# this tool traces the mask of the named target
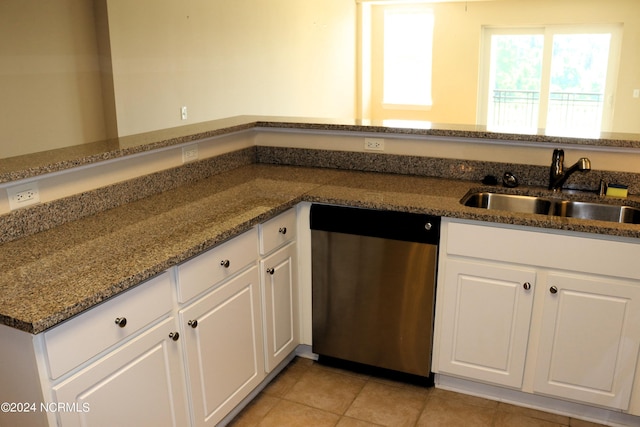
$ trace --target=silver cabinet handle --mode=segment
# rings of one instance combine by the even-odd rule
[[[229,268],[230,264],[230,262],[227,258],[226,260],[222,260],[220,263],[220,265],[226,268]]]
[[[120,328],[124,328],[125,327],[127,323],[127,319],[124,317],[119,317],[115,319],[115,324],[119,326]]]
[[[551,292],[549,293],[556,294],[558,292],[558,288],[555,286],[551,286],[549,290]]]
[[[198,321],[196,320],[190,320],[186,323],[188,323],[188,325],[195,329],[198,325]]]
[[[431,230],[433,226],[432,224],[433,223],[427,222],[424,227],[427,231],[430,231]]]
[[[266,272],[267,270],[267,274],[268,272],[271,276],[272,275],[275,273],[275,269],[273,268],[267,268]]]
[[[282,227],[278,230],[281,234],[285,235],[287,231],[287,228],[286,227]]]
[[[169,334],[169,338],[173,340],[173,341],[177,341],[179,338],[179,333],[177,332],[172,332]]]
[[[531,284],[529,282],[525,282],[523,285],[523,288],[526,290],[530,290],[531,288]]]

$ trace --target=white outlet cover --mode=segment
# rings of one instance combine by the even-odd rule
[[[182,159],[183,163],[186,163],[198,160],[199,156],[198,149],[198,145],[196,144],[191,144],[193,145],[186,146],[182,148]]]
[[[382,138],[365,138],[364,141],[364,149],[367,150],[380,151],[384,151],[384,139]]]
[[[10,210],[13,210],[39,203],[40,199],[38,183],[35,181],[6,188]]]

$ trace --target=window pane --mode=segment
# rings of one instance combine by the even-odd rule
[[[384,12],[384,38],[383,103],[388,104],[413,105],[431,105],[431,90],[432,42],[434,18],[430,11],[411,9],[398,10],[389,9]]]
[[[611,34],[558,34],[553,37],[553,49],[552,54],[549,103],[546,128],[548,132],[555,134],[588,135],[599,134],[601,126]]]
[[[490,129],[505,131],[533,131],[537,130],[541,80],[544,36],[535,34],[525,34],[523,35],[492,35],[491,40],[491,48],[488,117],[487,124]]]

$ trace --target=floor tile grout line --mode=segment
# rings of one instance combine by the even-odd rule
[[[280,399],[286,401],[298,404],[312,409],[319,410],[339,416],[340,418],[344,417],[357,398],[362,392],[367,383],[371,380],[371,376],[365,376],[365,378],[361,378],[363,380],[363,384],[358,392],[351,401],[348,406],[342,414],[339,414],[319,408],[294,400],[288,399],[286,396],[290,390],[294,388],[296,384],[300,382],[308,373],[312,366],[317,366],[327,372],[331,372],[335,374],[350,378],[360,378],[358,375],[354,375],[349,373],[344,373],[337,369],[324,369],[325,367],[319,364],[315,364],[309,366],[301,376],[293,383],[289,389]],[[348,417],[348,418],[360,420],[358,418],[352,417]]]
[[[370,423],[372,425],[378,425],[369,420],[347,415],[349,411],[368,385],[374,383],[398,389],[404,389],[403,383],[389,379],[349,372],[341,369],[312,362],[308,363],[292,364],[296,368],[283,370],[274,380],[280,377],[286,379],[281,383],[281,387],[273,390],[276,394],[269,394],[267,390],[260,392],[275,399],[273,404],[265,413],[260,415],[257,425],[262,425],[276,407],[286,401],[337,417],[334,427],[345,419],[353,420]],[[311,403],[292,400],[286,396],[290,394],[295,387],[316,369],[320,371],[341,377],[355,378],[361,380],[361,385],[359,389],[350,399],[341,414],[315,406]],[[492,411],[488,425],[494,427],[502,425],[500,413],[513,414],[519,417],[527,418],[536,422],[551,423],[560,427],[570,427],[574,417],[567,416],[564,420],[553,420],[531,414],[512,412],[506,408],[500,408],[500,405],[492,406],[484,406],[460,397],[454,392],[450,395],[446,393],[440,395],[436,394],[434,386],[427,389],[416,419],[410,425],[414,427],[421,425],[422,418],[426,412],[430,402],[437,397],[447,400],[455,400],[470,406],[483,407]]]

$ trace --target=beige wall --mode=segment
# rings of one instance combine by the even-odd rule
[[[108,6],[118,129],[121,136],[230,116],[248,114],[323,117],[353,117],[355,98],[355,2],[348,0],[197,0],[186,2],[167,0],[108,0]],[[180,120],[180,109],[183,105],[188,107],[188,121]]]
[[[0,104],[0,159],[13,156],[99,140],[237,115],[254,114],[345,118],[354,116],[355,90],[355,2],[348,0],[59,0],[43,2],[39,0],[1,0],[0,5],[0,89],[4,101]],[[184,104],[188,109],[188,120],[181,121],[179,111]]]
[[[93,2],[84,0],[59,0],[51,1],[29,0],[1,0],[0,5],[0,111],[0,158],[105,139],[107,134],[104,123],[100,73],[94,21]]]
[[[0,158],[98,140],[111,136],[132,134],[237,115],[252,114],[342,118],[355,116],[356,77],[356,0],[348,0],[112,0],[4,0],[0,2],[0,92],[4,97],[0,109]],[[639,4],[638,0],[506,0],[433,5],[437,8],[434,77],[434,108],[425,119],[445,123],[473,123],[476,115],[480,24],[504,25],[517,19],[518,25],[594,21],[591,5],[606,4],[596,17],[601,22],[626,22],[614,121],[619,131],[640,133],[640,99],[631,98],[632,89],[640,88],[640,14],[630,11]],[[188,120],[181,121],[179,111],[184,104],[188,109]],[[464,25],[456,30],[450,23],[461,18]],[[544,10],[545,3],[557,7],[552,14]],[[500,19],[487,19],[489,12],[499,12]]]

